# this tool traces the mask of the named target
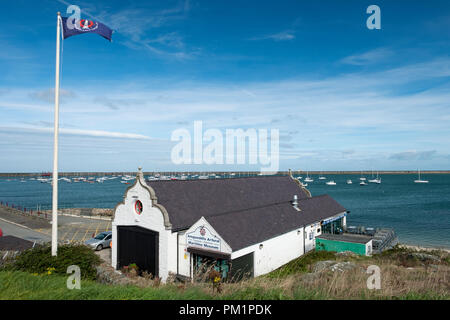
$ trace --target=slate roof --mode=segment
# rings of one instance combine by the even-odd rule
[[[173,230],[180,230],[189,228],[194,223],[202,216],[206,217],[223,213],[286,202],[292,201],[294,194],[300,199],[308,198],[306,194],[298,185],[294,180],[287,176],[260,176],[258,177],[193,180],[174,180],[146,181],[147,185],[154,189],[159,203],[163,205],[168,211]]]
[[[296,229],[346,211],[346,209],[340,205],[332,198],[326,195],[309,198],[305,191],[289,176],[264,176],[256,177],[223,179],[158,181],[146,181],[148,185],[153,188],[158,199],[158,203],[164,206],[168,212],[173,231],[177,231],[187,229],[203,216],[232,248],[235,251]],[[298,198],[300,211],[295,210],[291,203],[295,194]]]
[[[346,211],[346,209],[340,205],[328,195],[322,195],[306,199],[300,200],[298,205],[301,211],[295,210],[290,202],[281,203],[253,209],[208,217],[206,219],[220,235],[231,247],[235,251],[253,245],[313,223],[318,222],[324,219]]]

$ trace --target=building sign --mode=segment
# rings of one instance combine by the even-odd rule
[[[221,251],[221,242],[220,238],[210,232],[209,229],[204,226],[199,226],[192,232],[186,234],[187,245],[191,247],[196,247],[201,248],[207,250],[214,250]]]

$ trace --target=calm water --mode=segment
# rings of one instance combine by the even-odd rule
[[[361,225],[377,227],[391,227],[395,229],[401,242],[415,245],[441,247],[450,248],[450,174],[430,174],[422,175],[422,179],[430,180],[430,184],[415,184],[416,175],[382,175],[382,184],[370,184],[364,187],[359,185],[359,175],[327,175],[327,180],[318,180],[318,176],[311,176],[315,181],[307,185],[313,196],[326,193],[330,195],[350,211],[348,218],[348,225]],[[59,182],[60,207],[85,207],[112,208],[121,201],[125,190],[130,185],[122,184],[120,178],[113,180],[106,180],[103,184],[75,183]],[[27,180],[24,184],[18,179],[12,179],[0,178],[0,201],[12,203],[35,210],[39,203],[43,209],[51,208],[51,184]],[[336,182],[337,186],[329,186],[324,183],[332,179]],[[353,185],[346,185],[346,179],[352,179]]]

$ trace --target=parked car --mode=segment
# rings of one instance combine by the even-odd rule
[[[103,250],[101,249],[110,247],[111,239],[112,241],[112,231],[106,231],[108,232],[103,232],[90,239],[85,242],[86,245],[90,246],[96,250]]]

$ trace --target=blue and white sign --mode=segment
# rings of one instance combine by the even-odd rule
[[[214,250],[221,251],[221,239],[215,235],[211,233],[209,229],[203,225],[198,227],[192,232],[186,234],[186,242],[189,247],[194,247],[201,248],[207,250]]]
[[[323,220],[322,226],[323,225],[324,225],[337,220],[342,218],[346,216],[346,213],[342,214],[344,215],[339,215],[339,216]]]

